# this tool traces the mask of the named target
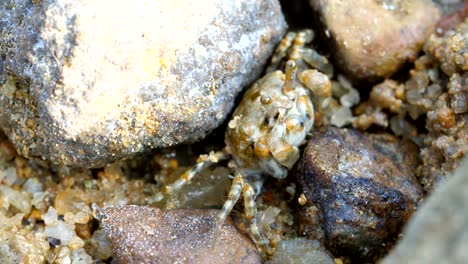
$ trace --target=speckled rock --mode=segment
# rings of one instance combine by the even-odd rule
[[[277,0],[237,1],[206,0],[202,1],[177,0],[173,1],[138,1],[120,0],[109,2],[97,0],[43,0],[39,1],[21,0],[1,0],[0,6],[0,125],[21,154],[28,157],[36,156],[63,165],[95,167],[116,159],[147,151],[152,148],[169,146],[183,142],[190,142],[201,138],[222,122],[233,105],[233,100],[240,90],[259,76],[273,49],[285,32],[286,25]]]
[[[351,1],[329,0],[309,0],[312,7],[318,11],[328,31],[336,50],[335,58],[345,71],[357,78],[366,78],[385,77],[391,75],[406,61],[415,59],[425,40],[431,33],[440,15],[438,8],[429,0],[415,0],[411,1],[395,0],[365,0]]]
[[[363,260],[374,260],[385,253],[399,233],[402,226],[413,212],[422,196],[422,191],[415,176],[415,172],[417,164],[417,148],[407,141],[400,142],[398,138],[390,135],[362,134],[356,130],[331,128],[324,131],[316,131],[312,134],[305,151],[298,171],[299,195],[304,194],[307,201],[300,212],[300,222],[302,234],[311,239],[321,240],[332,253],[340,255],[348,255],[352,258]]]
[[[386,264],[409,263],[466,263],[468,256],[466,250],[468,246],[468,159],[465,159],[448,182],[442,185],[430,195],[405,228],[403,238],[395,248],[381,263]]]
[[[238,232],[229,220],[222,229],[215,243],[214,234],[218,210],[186,210],[182,209],[163,211],[157,208],[133,206],[118,206],[116,207],[107,207],[102,210],[102,224],[104,232],[108,234],[114,248],[114,252],[119,263],[261,263],[261,258],[252,242],[246,237]]]

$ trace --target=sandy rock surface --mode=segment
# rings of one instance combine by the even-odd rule
[[[177,210],[163,211],[157,208],[132,206],[117,206],[104,208],[102,221],[103,229],[112,242],[117,260],[122,263],[261,263],[261,258],[252,242],[242,234],[229,222],[224,225],[215,242],[214,235],[218,210]]]
[[[165,147],[184,142],[192,142],[203,137],[222,122],[232,107],[235,96],[247,85],[258,77],[273,49],[285,32],[286,25],[277,0],[247,1],[225,1],[215,0],[193,1],[184,0],[168,1],[133,1],[67,0],[21,1],[5,0],[0,3],[0,125],[21,154],[27,157],[40,157],[58,164],[77,166],[97,167],[122,157],[127,157],[158,147]]]

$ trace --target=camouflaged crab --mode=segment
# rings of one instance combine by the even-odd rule
[[[288,172],[297,161],[300,155],[299,147],[304,143],[307,135],[314,125],[314,109],[313,102],[318,102],[322,99],[331,96],[331,85],[327,75],[311,68],[316,68],[332,76],[333,69],[327,59],[311,49],[304,46],[313,40],[313,31],[305,30],[296,33],[290,31],[278,46],[265,76],[257,81],[245,94],[242,100],[236,109],[226,131],[225,138],[226,147],[221,151],[215,152],[202,156],[194,167],[182,174],[180,178],[173,183],[165,187],[163,191],[155,195],[151,202],[159,201],[166,195],[173,194],[179,190],[203,169],[221,160],[232,159],[234,176],[231,188],[227,199],[218,218],[217,229],[221,227],[241,195],[244,197],[244,203],[245,213],[250,222],[250,235],[259,248],[265,252],[271,252],[271,247],[258,228],[256,221],[256,207],[255,198],[260,193],[265,175],[270,175],[278,179],[284,179]],[[286,57],[285,72],[276,70]]]

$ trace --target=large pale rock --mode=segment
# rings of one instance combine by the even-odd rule
[[[36,156],[64,165],[96,167],[118,158],[127,157],[157,147],[164,147],[200,139],[222,122],[233,105],[233,99],[243,87],[258,77],[273,49],[285,32],[286,25],[277,0],[239,1],[206,0],[200,1],[179,0],[169,1],[160,0],[144,1],[115,0],[1,0],[0,5],[0,125],[22,155]]]

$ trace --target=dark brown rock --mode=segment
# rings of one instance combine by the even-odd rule
[[[330,35],[336,51],[335,57],[344,70],[356,78],[372,78],[389,76],[397,70],[406,61],[415,60],[425,40],[431,33],[440,16],[440,12],[431,0],[422,0],[404,1],[400,0],[390,1],[364,0],[351,1],[329,0],[309,0],[311,5],[318,11]]]
[[[119,263],[261,263],[261,258],[252,242],[238,231],[229,220],[223,227],[216,241],[214,239],[214,231],[219,210],[180,210],[163,211],[157,208],[133,206],[111,206],[103,209],[101,219],[104,232],[107,233],[113,245],[115,255]]]
[[[356,130],[331,128],[324,131],[316,131],[312,135],[299,166],[298,177],[300,192],[307,198],[307,202],[300,213],[302,232],[307,238],[321,240],[332,253],[342,255],[349,254],[352,258],[372,259],[384,253],[398,234],[402,226],[414,211],[423,193],[414,175],[417,164],[417,149],[410,142],[400,142],[398,138],[388,135],[380,135],[362,134]]]

